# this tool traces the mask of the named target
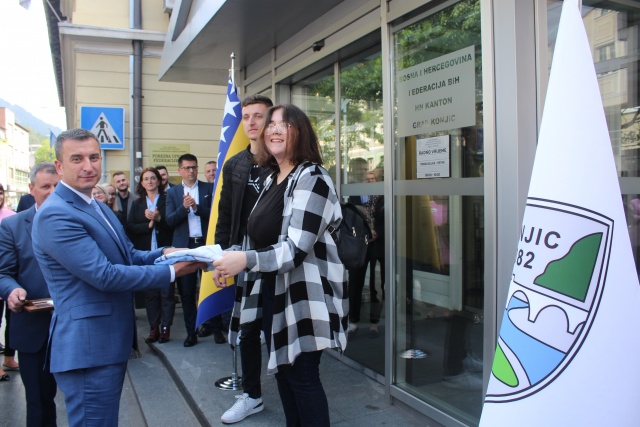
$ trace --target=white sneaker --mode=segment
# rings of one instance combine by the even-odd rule
[[[236,423],[244,419],[248,416],[263,411],[264,406],[261,398],[254,399],[249,397],[248,393],[244,393],[241,395],[234,396],[237,400],[233,406],[222,415],[221,421],[226,424]]]

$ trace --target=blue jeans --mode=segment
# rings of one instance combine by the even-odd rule
[[[292,366],[281,366],[275,375],[286,419],[286,427],[311,426],[329,426],[330,422],[327,398],[321,383],[319,373],[319,368],[322,351],[304,352],[299,355]]]

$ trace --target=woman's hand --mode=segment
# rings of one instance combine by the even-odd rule
[[[222,275],[219,270],[215,269],[213,273],[214,283],[218,288],[226,288],[227,286],[226,280]]]
[[[228,251],[223,254],[223,257],[213,263],[215,270],[214,277],[217,281],[219,287],[224,287],[227,285],[221,286],[221,282],[230,277],[233,277],[246,268],[247,264],[246,254],[242,251]]]
[[[156,207],[156,209],[154,210],[146,209],[145,212],[145,218],[151,221],[159,222],[160,220],[160,214]]]

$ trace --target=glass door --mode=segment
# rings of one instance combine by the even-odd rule
[[[392,29],[394,99],[394,183],[393,187],[394,231],[393,255],[395,295],[395,338],[392,350],[394,385],[468,425],[478,424],[482,406],[483,364],[484,268],[483,125],[480,0],[439,2],[435,8],[420,15],[407,18]]]
[[[640,101],[640,2],[631,2],[582,0],[582,17],[592,51],[594,62],[618,173],[621,179],[622,197],[625,205],[628,225],[636,267],[640,273]],[[547,0],[547,64],[550,71],[563,1]]]
[[[384,188],[384,152],[382,102],[382,66],[379,41],[372,45],[322,71],[295,82],[291,88],[292,101],[307,113],[319,137],[325,166],[334,180],[344,200],[357,206],[368,220],[374,236],[367,255],[367,262],[361,269],[349,271],[350,322],[351,330],[345,355],[365,368],[382,377],[384,373],[385,359],[385,320],[384,303],[387,293],[385,282],[385,253],[387,241],[385,235]]]

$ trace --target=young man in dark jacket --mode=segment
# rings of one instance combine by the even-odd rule
[[[256,164],[253,159],[257,144],[257,139],[264,122],[266,112],[273,104],[269,98],[262,95],[251,95],[242,100],[242,121],[245,132],[251,143],[246,149],[225,161],[223,168],[223,186],[221,191],[215,237],[215,243],[220,244],[223,249],[241,244],[245,235],[248,217],[258,198],[264,182],[269,172]],[[260,376],[261,372],[261,347],[260,334],[262,327],[261,322],[258,320],[241,326],[240,343],[243,393],[232,407],[221,416],[222,422],[228,424],[237,422],[264,409],[261,394]]]

